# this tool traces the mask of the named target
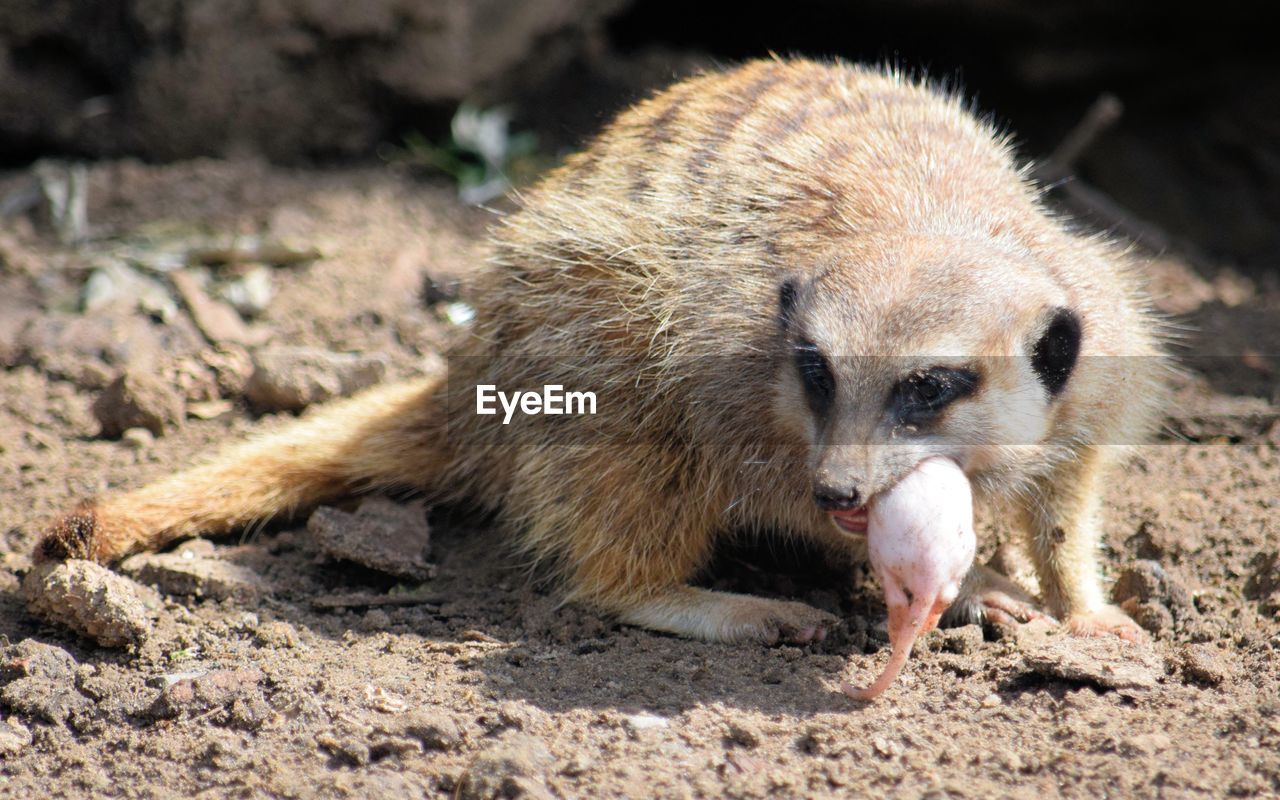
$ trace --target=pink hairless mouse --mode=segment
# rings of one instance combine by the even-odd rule
[[[895,679],[905,663],[918,636],[933,629],[942,613],[956,598],[964,578],[972,564],[976,549],[970,484],[960,467],[949,458],[933,457],[923,461],[891,489],[875,497],[869,505],[867,534],[870,560],[882,584],[888,608],[891,655],[887,666],[872,685],[859,689],[844,683],[843,690],[856,700],[871,700],[883,692]]]

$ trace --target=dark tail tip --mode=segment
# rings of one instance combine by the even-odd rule
[[[45,534],[36,546],[34,556],[36,563],[65,561],[71,559],[91,559],[95,546],[97,522],[96,512],[91,504],[84,504],[57,521]]]

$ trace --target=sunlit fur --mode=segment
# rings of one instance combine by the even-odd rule
[[[639,625],[713,640],[804,638],[831,619],[808,606],[689,588],[688,583],[725,530],[777,531],[854,547],[813,505],[814,475],[857,481],[866,495],[889,486],[928,451],[942,449],[964,464],[981,495],[1004,498],[1024,524],[1048,607],[1080,628],[1131,624],[1103,606],[1095,558],[1099,481],[1116,443],[1138,441],[1154,411],[1161,367],[1152,321],[1122,254],[1102,240],[1078,235],[1046,213],[1003,138],[947,94],[892,73],[840,64],[772,59],[684,81],[621,114],[592,144],[517,199],[520,209],[496,225],[492,263],[470,294],[477,312],[472,337],[451,354],[449,376],[382,388],[309,415],[280,433],[226,452],[211,463],[128,494],[101,498],[55,525],[38,553],[45,559],[85,554],[106,561],[197,533],[220,533],[356,491],[408,483],[439,499],[468,499],[493,510],[525,556],[559,569],[569,598],[596,605]],[[518,389],[553,382],[602,393],[598,417],[532,423],[533,437],[503,444],[501,427],[474,415],[469,387],[480,381]],[[947,411],[934,431],[905,432],[886,417],[885,399],[908,365],[978,364],[982,389]],[[1084,323],[1082,359],[1061,396],[1051,400],[1028,365],[1029,349],[1055,307],[1072,308]],[[833,415],[817,421],[802,396],[791,355],[797,328],[831,357],[838,383]],[[794,320],[779,321],[779,286],[790,279],[799,287]],[[555,381],[544,371],[558,357]]]

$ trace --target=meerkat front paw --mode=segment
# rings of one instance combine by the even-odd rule
[[[1127,641],[1141,641],[1145,636],[1140,626],[1121,609],[1113,605],[1105,605],[1093,611],[1070,614],[1066,620],[1066,625],[1073,634],[1084,636],[1094,636],[1115,635]]]
[[[804,644],[823,641],[829,631],[839,623],[838,617],[803,603],[744,596],[738,607],[731,610],[729,618],[726,622],[728,628],[733,631],[732,640],[756,640],[771,645],[782,643],[793,644]]]

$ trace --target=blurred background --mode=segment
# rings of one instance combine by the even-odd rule
[[[138,157],[155,163],[200,156],[262,157],[275,163],[309,165],[408,156],[438,165],[459,105],[510,110],[512,130],[532,133],[520,146],[551,162],[588,135],[617,109],[683,73],[774,52],[894,64],[961,87],[979,109],[1016,133],[1028,157],[1049,158],[1103,96],[1115,96],[1069,166],[1083,184],[1102,193],[1072,209],[1164,252],[1174,248],[1196,264],[1231,265],[1253,279],[1275,274],[1280,257],[1280,67],[1267,3],[1104,2],[1100,0],[798,0],[786,3],[641,0],[7,0],[0,7],[0,168],[20,170],[39,158]]]

